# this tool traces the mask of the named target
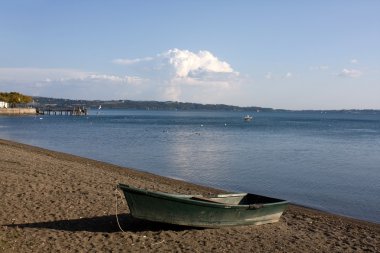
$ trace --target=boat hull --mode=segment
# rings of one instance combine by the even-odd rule
[[[227,204],[223,203],[194,200],[191,195],[177,195],[153,192],[130,187],[130,186],[119,184],[118,186],[123,192],[128,204],[132,216],[136,218],[152,221],[181,225],[197,227],[217,227],[226,226],[249,225],[256,225],[277,222],[280,218],[287,205],[286,201],[280,200],[272,203],[256,205],[258,204]],[[225,198],[227,202],[231,198]],[[234,194],[241,197],[244,195]],[[218,198],[212,198],[219,200]]]

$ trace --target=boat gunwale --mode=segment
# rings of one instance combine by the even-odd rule
[[[176,194],[172,194],[161,192],[154,192],[149,190],[136,188],[132,187],[128,185],[118,183],[117,187],[123,191],[131,192],[131,193],[150,196],[171,201],[181,202],[185,204],[204,206],[215,208],[221,208],[244,209],[249,209],[251,205],[256,203],[249,204],[232,204],[202,201],[200,200],[191,199],[191,197],[198,196],[203,196],[201,195],[192,195]],[[262,205],[262,207],[267,207],[279,205],[288,204],[289,202],[285,200],[274,198],[266,197],[277,201],[276,202],[270,203],[257,203]],[[222,198],[228,197],[228,195],[233,196],[237,196],[246,195],[250,193],[233,193],[231,194],[221,194]],[[261,195],[256,196],[267,197],[265,196]],[[216,197],[211,197],[216,199],[219,195]]]

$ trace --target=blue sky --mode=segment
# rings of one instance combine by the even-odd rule
[[[98,1],[94,0],[60,1],[36,0],[32,1],[0,0],[0,91],[16,91],[31,95],[47,96],[63,98],[89,99],[172,100],[187,102],[213,103],[293,109],[380,109],[380,28],[380,1],[211,1],[194,0],[190,1]]]

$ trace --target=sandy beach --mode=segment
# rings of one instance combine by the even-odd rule
[[[127,168],[8,141],[0,140],[0,205],[0,252],[380,252],[380,225],[344,217],[294,205],[290,205],[278,223],[255,226],[247,226],[210,229],[197,229],[136,220],[130,216],[127,205],[114,189],[117,183],[166,192],[189,194],[205,194],[221,192],[221,190],[204,187]],[[121,227],[125,232],[121,231],[116,222],[115,211],[116,201],[118,205],[118,210]]]

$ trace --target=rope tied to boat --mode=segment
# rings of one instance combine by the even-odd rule
[[[123,230],[120,224],[118,216],[118,196],[120,196],[123,201],[123,196],[119,190],[118,191],[118,187],[115,187],[115,213],[117,224],[120,230],[124,233],[126,233],[127,232]],[[153,245],[157,245],[162,243],[166,241],[165,240],[161,240],[161,241],[150,244]],[[144,235],[143,238],[148,238],[147,236]],[[149,238],[150,239],[154,240],[153,239],[153,238]]]
[[[125,233],[125,232],[122,228],[119,221],[118,214],[118,197],[120,194],[122,200],[123,198],[123,197],[117,187],[115,187],[115,212],[117,224],[120,230]]]

